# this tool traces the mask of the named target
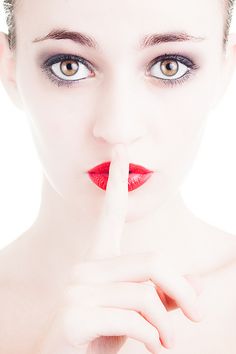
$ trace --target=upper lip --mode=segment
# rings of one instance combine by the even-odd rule
[[[154,172],[154,171],[148,169],[140,165],[139,165],[131,163],[129,165],[129,172],[131,173],[144,174]],[[109,161],[98,165],[89,170],[88,169],[88,173],[109,173],[110,161]]]

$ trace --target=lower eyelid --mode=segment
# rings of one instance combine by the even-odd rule
[[[147,76],[150,80],[154,82],[155,85],[160,83],[161,85],[171,87],[176,86],[178,83],[179,85],[181,84],[188,80],[193,74],[191,71],[189,71],[181,77],[177,79],[163,79],[153,76]],[[55,74],[54,74],[50,72],[50,73],[47,74],[49,78],[49,80],[55,84],[59,87],[64,86],[69,88],[74,86],[75,85],[79,85],[81,81],[85,80],[87,79],[71,80],[64,80],[56,77]]]
[[[150,81],[154,85],[160,85],[167,88],[174,88],[175,86],[183,84],[192,78],[197,72],[197,70],[195,69],[189,69],[186,73],[179,78],[173,79],[165,79],[156,77],[152,75],[145,75]]]
[[[182,84],[192,76],[192,73],[188,72],[187,73],[180,77],[181,78],[170,80],[162,80],[162,83],[167,86],[174,86],[178,84],[180,85]]]

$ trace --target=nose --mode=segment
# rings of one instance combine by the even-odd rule
[[[147,133],[147,128],[144,118],[140,112],[139,105],[141,97],[138,97],[138,94],[129,87],[123,85],[120,89],[112,90],[109,89],[104,92],[100,92],[93,129],[93,134],[96,139],[100,139],[103,143],[110,144],[124,144],[129,145],[143,138]]]

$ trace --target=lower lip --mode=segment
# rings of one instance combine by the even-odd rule
[[[128,183],[128,191],[130,192],[138,188],[142,185],[152,176],[153,172],[149,172],[151,173],[139,174],[135,173],[131,173],[129,174]],[[93,183],[94,183],[100,188],[104,190],[106,190],[108,179],[109,175],[106,173],[88,173],[89,176]]]

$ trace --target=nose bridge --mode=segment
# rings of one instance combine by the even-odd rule
[[[136,140],[145,135],[146,129],[140,116],[139,109],[139,99],[138,95],[137,82],[131,77],[130,70],[124,65],[119,65],[119,69],[115,69],[108,79],[104,78],[104,81],[100,87],[100,94],[97,103],[96,115],[93,132],[95,137],[104,139],[111,144],[120,143],[128,144],[135,140]]]

